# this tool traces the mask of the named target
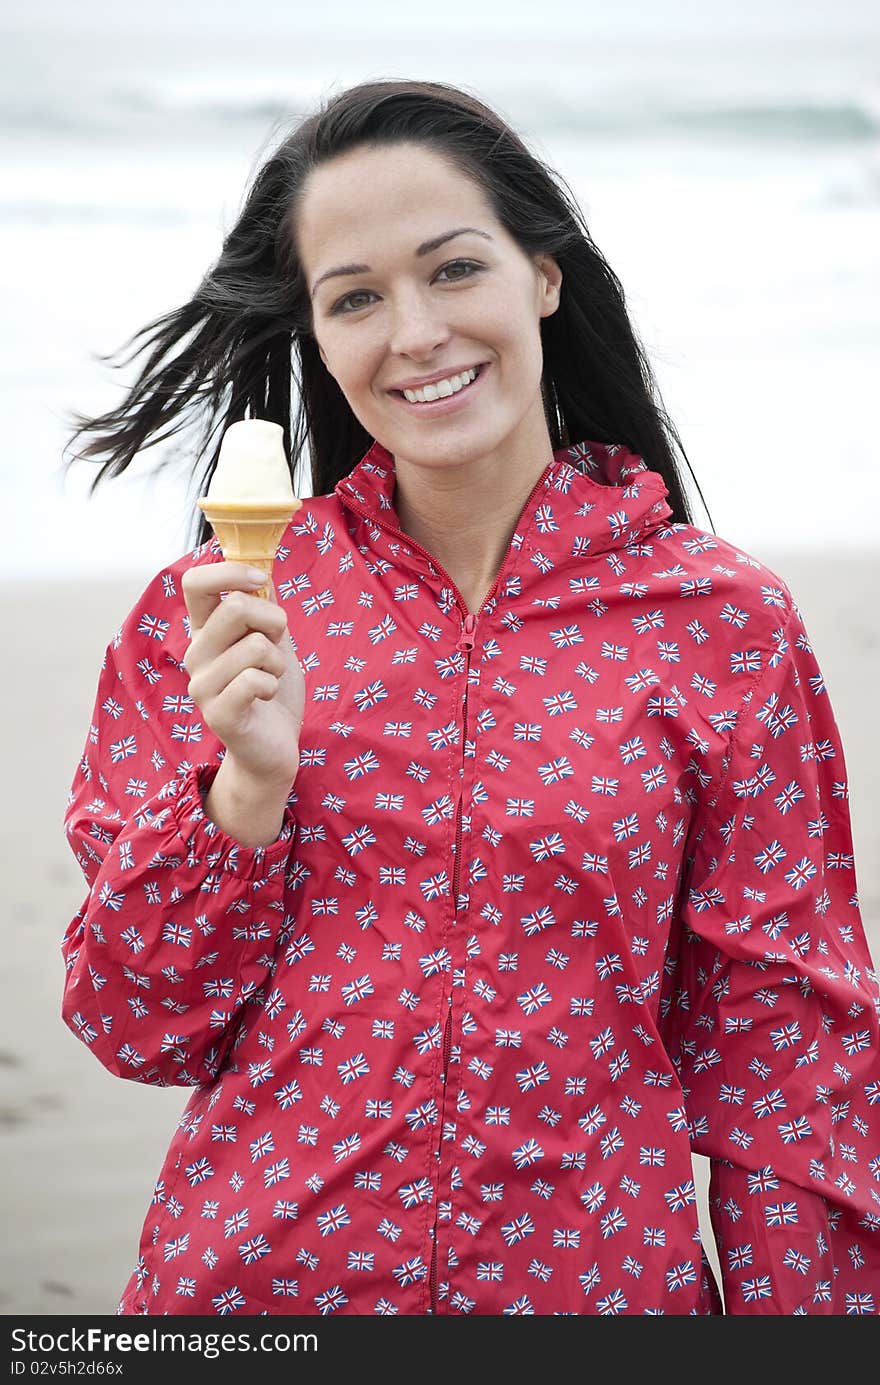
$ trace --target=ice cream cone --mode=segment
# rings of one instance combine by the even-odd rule
[[[290,520],[303,503],[299,498],[281,502],[237,501],[217,501],[202,496],[197,503],[210,524],[227,561],[239,561],[263,570],[267,577],[267,584],[256,591],[256,595],[269,599],[271,573],[278,545]]]

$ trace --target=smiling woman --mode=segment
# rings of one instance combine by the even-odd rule
[[[346,392],[345,351],[356,354],[380,332],[418,334],[395,360],[392,345],[368,400],[371,410],[397,402],[383,417],[409,429],[421,421],[389,392],[484,362],[495,367],[485,395],[498,388],[508,424],[514,366],[520,383],[531,380],[519,411],[534,418],[536,390],[546,422],[541,452],[584,437],[627,444],[664,478],[675,519],[693,518],[674,454],[685,455],[676,431],[663,409],[651,367],[629,319],[622,287],[590,236],[583,214],[558,174],[544,165],[498,115],[473,95],[442,83],[394,80],[363,83],[331,99],[291,133],[257,171],[240,216],[191,301],[147,325],[130,340],[147,363],[119,407],[97,418],[76,418],[69,459],[101,463],[94,486],[125,470],[142,449],[181,431],[195,417],[205,425],[195,461],[201,494],[205,493],[219,454],[218,430],[249,414],[281,423],[292,467],[308,452],[314,494],[326,493],[355,466],[377,436]],[[529,303],[528,331],[502,363],[474,331],[430,325],[439,304],[487,303],[497,332],[500,304],[509,290],[520,312]],[[202,543],[211,531],[194,507],[194,540]],[[405,312],[422,320],[393,324]]]
[[[710,1200],[726,1313],[877,1313],[880,1302],[878,988],[859,913],[843,751],[821,672],[791,591],[773,571],[692,522],[650,369],[628,318],[622,289],[557,180],[494,113],[469,94],[433,82],[373,82],[345,91],[297,128],[259,171],[239,219],[192,300],[137,334],[148,362],[120,408],[77,429],[97,435],[84,453],[111,475],[201,409],[210,430],[250,416],[281,425],[290,469],[308,444],[314,488],[283,535],[270,602],[209,537],[155,578],[109,645],[65,823],[90,890],[63,938],[65,1022],[112,1073],[141,1082],[195,1087],[158,1178],[120,1313],[719,1314],[723,1303],[700,1239],[691,1155],[711,1160]]]
[[[541,389],[543,358],[540,322],[558,309],[562,276],[558,263],[548,254],[526,254],[498,218],[481,187],[446,156],[405,143],[355,149],[315,169],[300,194],[294,235],[305,279],[312,282],[313,330],[321,358],[361,423],[395,455],[397,514],[401,529],[434,554],[475,608],[494,581],[525,499],[553,455]],[[448,261],[452,241],[457,253],[479,247],[480,259]],[[421,238],[437,222],[454,228]],[[339,258],[347,261],[335,269],[321,269]],[[351,286],[339,297],[339,280]]]

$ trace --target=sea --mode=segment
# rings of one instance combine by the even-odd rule
[[[756,556],[785,549],[880,551],[880,431],[877,426],[880,259],[880,7],[851,0],[741,0],[736,6],[675,0],[526,4],[505,0],[427,6],[251,0],[246,4],[35,0],[8,4],[0,21],[0,349],[6,442],[0,453],[0,495],[6,519],[0,563],[5,579],[142,572],[145,579],[191,547],[195,512],[191,454],[159,468],[163,448],[146,448],[123,475],[91,491],[96,463],[62,464],[73,412],[94,415],[120,402],[140,363],[114,368],[107,362],[141,326],[189,299],[233,225],[253,174],[278,141],[321,101],[360,80],[407,76],[459,84],[495,107],[577,196],[594,239],[624,286],[629,310],[709,510],[689,482],[698,523]],[[310,477],[299,474],[299,494],[311,494]]]

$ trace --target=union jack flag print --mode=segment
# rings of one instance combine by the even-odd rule
[[[844,757],[825,685],[793,595],[777,575],[717,536],[671,520],[663,480],[625,447],[586,442],[557,450],[524,505],[495,584],[478,612],[470,612],[449,575],[397,525],[394,458],[377,442],[330,494],[303,500],[276,562],[275,585],[307,677],[299,769],[276,842],[248,849],[215,826],[202,806],[224,751],[187,693],[184,570],[222,557],[213,539],[153,579],[108,646],[64,822],[88,892],[64,936],[63,1016],[72,1033],[111,1073],[134,1082],[193,1089],[154,1186],[119,1314],[711,1315],[723,1307],[700,1237],[691,1152],[711,1160],[710,1207],[727,1314],[876,1314],[880,1309],[880,1099],[877,980],[859,914]]]

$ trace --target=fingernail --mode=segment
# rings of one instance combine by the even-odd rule
[[[258,586],[262,586],[266,584],[267,580],[266,574],[262,571],[253,567],[248,567],[246,571],[247,580],[252,584]]]

